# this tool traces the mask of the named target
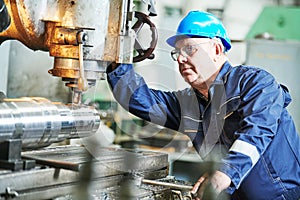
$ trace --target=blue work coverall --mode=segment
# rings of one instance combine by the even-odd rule
[[[217,170],[224,172],[231,178],[232,184],[226,191],[233,199],[252,200],[274,200],[285,199],[284,194],[300,187],[300,140],[293,121],[286,108],[291,101],[287,88],[277,83],[272,75],[264,70],[251,66],[239,66],[233,67],[229,62],[225,62],[214,82],[210,87],[208,99],[192,88],[188,88],[178,91],[167,92],[148,88],[143,78],[135,73],[131,64],[122,64],[112,71],[110,67],[107,68],[107,78],[116,100],[126,109],[133,114],[141,118],[166,127],[183,133],[189,136],[195,148],[204,159],[209,158],[212,152],[221,152],[225,153]]]

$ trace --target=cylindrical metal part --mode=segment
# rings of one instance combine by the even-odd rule
[[[44,98],[35,97],[31,98],[25,97],[24,98],[14,99],[3,99],[0,103],[0,141],[8,139],[15,139],[19,138],[22,139],[22,149],[33,149],[47,146],[53,143],[62,141],[66,139],[76,138],[89,136],[93,134],[98,130],[100,123],[100,116],[94,108],[86,106],[67,105],[61,104],[63,103],[52,102]]]

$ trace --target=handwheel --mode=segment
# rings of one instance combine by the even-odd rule
[[[158,37],[157,30],[155,26],[150,20],[149,16],[143,13],[139,12],[135,12],[135,18],[137,18],[137,22],[133,25],[132,29],[135,31],[136,35],[135,41],[134,48],[138,54],[137,56],[133,57],[133,62],[139,62],[145,59],[152,59],[155,57],[154,56],[153,52],[156,46]],[[148,24],[150,27],[151,34],[151,38],[150,47],[148,48],[144,48],[140,41],[139,41],[137,36],[142,28],[144,24]]]

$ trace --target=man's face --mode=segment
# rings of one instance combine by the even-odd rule
[[[218,70],[213,61],[214,55],[214,51],[215,43],[213,39],[207,38],[186,38],[180,40],[176,42],[177,61],[179,65],[179,70],[184,80],[192,86],[196,86],[199,84],[203,84],[207,80]]]

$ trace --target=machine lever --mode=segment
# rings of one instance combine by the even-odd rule
[[[181,200],[191,200],[194,198],[196,198],[196,195],[191,193],[190,191],[193,189],[193,186],[187,185],[178,184],[169,182],[167,182],[156,180],[145,179],[141,177],[138,177],[138,178],[140,181],[140,183],[147,184],[155,185],[165,187],[167,187],[171,189],[173,194],[174,194]]]
[[[183,185],[172,183],[155,180],[143,179],[142,178],[142,183],[156,185],[162,186],[169,187],[172,189],[183,190],[192,190],[193,188],[193,186]]]
[[[86,91],[88,88],[88,83],[86,79],[84,74],[83,57],[83,43],[85,40],[86,36],[87,35],[82,32],[80,32],[79,35],[79,40],[78,38],[79,46],[79,76],[77,86],[78,84],[78,90],[81,91]],[[78,103],[80,103],[79,101]]]
[[[82,91],[86,91],[88,88],[88,84],[86,79],[85,78],[84,72],[83,59],[83,45],[81,42],[79,45],[79,76],[77,86],[78,84],[78,90]]]

